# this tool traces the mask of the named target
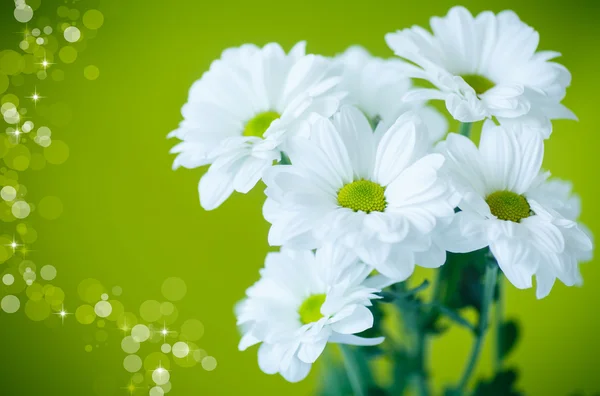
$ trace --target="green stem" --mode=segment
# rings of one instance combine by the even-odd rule
[[[416,358],[418,367],[417,382],[417,387],[419,396],[429,396],[429,389],[427,379],[427,375],[425,365],[425,359],[427,344],[426,335],[422,328],[417,327],[417,343]]]
[[[468,329],[474,333],[477,333],[478,330],[468,321],[459,315],[458,313],[447,307],[435,302],[425,304],[421,304],[425,307],[429,307],[433,310],[437,310],[455,323]]]
[[[281,165],[290,165],[291,163],[291,162],[288,156],[283,152],[281,152],[281,156],[280,160],[278,164]]]
[[[344,364],[349,381],[353,391],[353,394],[357,396],[364,396],[365,394],[361,380],[360,369],[353,355],[348,346],[342,344],[338,344],[343,358]]]
[[[471,130],[472,126],[472,123],[461,123],[459,127],[459,133],[464,136],[469,137],[470,137]]]
[[[380,292],[379,295],[383,297],[387,301],[382,302],[393,302],[391,301],[406,299],[413,296],[419,292],[427,288],[429,284],[429,280],[424,280],[421,285],[415,288],[401,293],[395,292]]]
[[[484,294],[479,319],[476,338],[469,360],[458,385],[455,391],[455,395],[463,395],[466,388],[475,368],[480,355],[488,325],[489,317],[489,310],[492,305],[496,283],[497,273],[497,265],[490,264],[486,268],[484,283]]]
[[[503,349],[504,337],[503,330],[504,318],[503,320],[504,309],[502,287],[502,278],[500,273],[497,280],[497,288],[498,292],[496,305],[495,310],[496,343],[495,365],[494,366],[495,372],[500,372],[502,368],[502,358],[501,354]]]

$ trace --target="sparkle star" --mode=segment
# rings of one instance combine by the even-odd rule
[[[166,326],[166,323],[163,323],[163,328],[158,332],[163,336],[163,340],[166,341],[166,337],[170,334],[175,332],[174,331],[170,331]]]
[[[6,245],[4,245],[10,247],[13,251],[13,253],[15,253],[17,249],[24,245],[17,243],[17,242],[13,236],[13,239],[11,243]]]
[[[62,309],[58,312],[54,314],[57,315],[61,317],[62,324],[64,325],[65,316],[66,318],[67,316],[72,314],[70,313],[68,313],[65,309],[63,304],[61,308]]]
[[[130,395],[133,395],[136,390],[141,388],[136,387],[134,383],[131,380],[130,383],[126,386],[122,388],[128,391]]]
[[[54,63],[49,62],[46,58],[45,56],[43,60],[41,61],[43,62],[36,63],[39,65],[45,70],[50,66],[54,64]]]
[[[127,323],[127,319],[128,318],[124,317],[123,325],[120,328],[120,330],[122,330],[125,336],[126,334],[127,336],[127,332],[131,330]]]
[[[16,142],[19,143],[20,139],[20,135],[21,136],[23,132],[20,130],[19,129],[18,125],[15,130],[7,133],[8,134],[15,137]]]
[[[32,99],[34,102],[34,104],[37,104],[37,101],[44,98],[43,96],[39,95],[39,92],[38,94],[37,89],[35,89],[33,94],[30,96],[26,98],[28,98]]]

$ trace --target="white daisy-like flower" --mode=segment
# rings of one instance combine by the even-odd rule
[[[499,266],[511,283],[522,289],[532,287],[532,276],[537,275],[537,298],[545,297],[550,291],[556,278],[570,286],[582,282],[577,262],[590,256],[592,248],[591,240],[572,218],[573,211],[568,208],[574,202],[565,200],[565,194],[546,181],[548,174],[541,171],[544,148],[542,136],[520,127],[496,126],[488,120],[483,127],[479,148],[470,140],[461,135],[450,134],[440,146],[447,159],[447,167],[461,201],[458,205],[460,209],[445,235],[443,245],[449,251],[461,253],[477,250],[488,246],[495,257]],[[570,210],[572,215],[566,216]]]
[[[373,338],[364,338],[354,335],[372,327],[374,319],[369,307],[372,299],[380,298],[375,294],[381,290],[368,286],[365,282],[371,271],[370,267],[359,262],[355,255],[328,245],[316,251],[283,249],[277,253],[269,253],[261,273],[261,279],[247,290],[247,298],[236,306],[237,322],[243,333],[238,349],[244,350],[252,345],[262,342],[258,352],[259,367],[267,374],[279,373],[290,382],[300,381],[307,376],[312,366],[329,342],[356,345],[377,345],[383,341],[383,337]]]
[[[372,125],[377,125],[380,121],[390,126],[404,113],[411,110],[418,113],[426,124],[431,142],[438,142],[448,131],[448,123],[445,117],[434,108],[419,101],[406,102],[402,100],[403,96],[413,88],[412,82],[406,75],[407,64],[399,59],[384,59],[372,56],[367,50],[359,46],[352,46],[334,59],[342,67],[342,80],[337,89],[348,94],[343,102],[354,106],[361,110],[369,119]]]
[[[331,120],[322,118],[312,124],[310,139],[295,139],[288,152],[292,165],[273,167],[265,176],[267,198],[263,210],[264,217],[272,224],[269,234],[270,245],[288,245],[306,248],[314,248],[325,242],[337,243],[356,252],[363,261],[374,267],[382,274],[396,281],[404,280],[414,272],[415,264],[427,267],[437,267],[445,263],[445,251],[434,244],[437,226],[453,215],[456,202],[452,200],[451,189],[439,173],[445,158],[439,154],[427,154],[430,148],[424,123],[412,112],[405,113],[388,129],[381,127],[373,132],[366,117],[356,107],[344,106]]]
[[[573,193],[573,186],[571,182],[562,180],[557,178],[552,178],[539,185],[530,193],[537,201],[542,202],[548,207],[555,210],[567,219],[577,222],[578,226],[590,239],[593,244],[593,235],[590,229],[586,225],[579,221],[582,209],[581,199],[579,195]],[[593,250],[575,250],[577,262],[588,262],[592,260],[593,256]]]
[[[495,117],[503,123],[518,121],[539,129],[546,138],[552,130],[549,120],[562,118],[575,119],[574,114],[560,103],[571,81],[571,75],[565,67],[552,61],[560,53],[549,51],[536,52],[540,35],[532,28],[522,22],[513,11],[503,11],[496,15],[489,11],[483,12],[474,17],[463,7],[453,7],[446,17],[432,17],[430,23],[433,34],[418,26],[387,34],[386,41],[395,54],[413,63],[414,67],[407,73],[411,77],[429,81],[436,88],[411,91],[405,96],[404,100],[425,100],[438,99],[445,100],[448,111],[456,119],[462,122],[472,122]]]
[[[235,191],[246,193],[260,180],[264,171],[281,158],[281,150],[288,137],[299,133],[314,114],[330,117],[338,108],[342,94],[333,90],[340,80],[332,68],[332,62],[324,57],[305,54],[305,42],[300,42],[287,55],[278,44],[272,43],[260,48],[251,44],[225,50],[220,59],[213,62],[209,70],[191,88],[188,101],[182,108],[183,119],[178,129],[169,134],[183,140],[171,150],[178,154],[172,167],[196,168],[203,165],[212,164],[201,180],[199,186],[201,205],[208,210],[216,208]]]

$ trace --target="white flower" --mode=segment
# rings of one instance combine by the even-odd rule
[[[548,207],[555,210],[567,219],[577,222],[578,226],[590,239],[593,244],[593,235],[590,229],[584,224],[578,221],[581,214],[581,200],[580,196],[572,192],[573,188],[572,183],[555,178],[553,178],[539,185],[530,193],[537,201],[542,202]],[[593,256],[593,250],[575,250],[577,262],[587,262],[592,260]]]
[[[457,192],[461,197],[460,208],[442,243],[448,251],[461,253],[489,247],[507,278],[520,289],[532,287],[532,276],[536,274],[538,299],[549,294],[556,277],[569,286],[581,283],[578,267],[578,261],[588,257],[592,249],[592,242],[573,219],[568,213],[573,201],[564,201],[565,194],[546,182],[548,174],[541,171],[544,148],[542,137],[521,127],[499,127],[489,121],[484,124],[479,148],[470,140],[460,135],[450,134],[440,147],[448,159],[447,165]]]
[[[431,142],[436,142],[446,135],[448,128],[448,123],[445,117],[432,107],[418,101],[406,102],[402,100],[403,96],[413,88],[411,80],[406,75],[406,63],[398,59],[383,59],[374,57],[365,49],[359,46],[354,46],[347,49],[344,53],[337,56],[336,60],[342,67],[342,80],[339,86],[339,90],[347,93],[344,103],[353,105],[359,109],[368,117],[372,124],[384,123],[389,126],[394,123],[399,116],[410,110],[417,112],[426,124]]]
[[[272,43],[262,48],[250,45],[225,50],[219,60],[214,61],[209,70],[191,88],[188,101],[182,108],[184,119],[177,130],[169,134],[183,140],[171,151],[179,154],[173,164],[174,169],[180,166],[191,168],[212,164],[201,180],[199,186],[201,205],[208,210],[216,208],[235,191],[246,193],[256,185],[265,170],[281,158],[281,148],[288,136],[298,133],[313,114],[329,116],[337,110],[342,94],[333,91],[340,78],[333,75],[331,62],[323,57],[305,54],[305,42],[300,42],[287,55],[278,44]]]
[[[447,108],[453,117],[462,122],[472,122],[495,116],[502,122],[514,122],[515,118],[540,130],[546,138],[551,132],[550,119],[568,118],[575,119],[575,115],[560,103],[572,78],[566,67],[550,61],[561,54],[550,51],[536,52],[540,35],[532,28],[522,22],[513,11],[504,11],[496,15],[489,11],[483,12],[474,17],[464,7],[453,7],[446,17],[433,17],[430,22],[433,34],[417,26],[386,35],[386,40],[391,49],[399,56],[416,64],[408,76],[429,81],[436,88],[416,90],[406,95],[405,100],[423,100],[438,99],[445,100]]]
[[[244,334],[239,345],[240,351],[262,341],[258,353],[259,366],[267,374],[279,373],[289,382],[296,382],[305,378],[328,342],[356,345],[375,345],[383,342],[383,337],[368,339],[354,335],[372,327],[374,319],[368,307],[372,305],[371,299],[380,298],[374,294],[381,290],[367,286],[365,282],[372,268],[360,263],[354,255],[328,245],[316,251],[283,249],[278,253],[269,253],[266,259],[265,268],[261,270],[261,279],[247,290],[247,298],[237,305],[236,312],[239,326]]]
[[[438,267],[445,262],[445,251],[435,245],[434,236],[439,223],[452,216],[455,203],[451,199],[451,187],[438,175],[445,158],[439,154],[427,154],[429,145],[424,123],[413,113],[404,113],[388,131],[380,127],[373,133],[366,117],[354,107],[345,106],[330,120],[322,118],[313,124],[310,139],[295,139],[287,151],[293,165],[272,167],[265,176],[267,198],[263,210],[264,217],[272,224],[269,234],[270,245],[288,245],[305,248],[315,248],[325,241],[343,245],[357,253],[364,262],[373,266],[382,274],[396,281],[404,280],[414,272],[415,263],[427,267]]]

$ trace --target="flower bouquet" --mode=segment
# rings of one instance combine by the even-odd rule
[[[445,395],[516,395],[514,374],[503,362],[518,336],[517,324],[503,319],[501,276],[520,289],[532,288],[535,275],[537,298],[547,297],[557,279],[569,286],[582,284],[578,263],[590,260],[593,248],[591,233],[578,220],[581,205],[569,182],[553,179],[542,167],[545,140],[551,138],[553,119],[576,119],[575,115],[561,103],[572,78],[567,68],[553,61],[559,53],[537,50],[540,35],[511,11],[472,13],[462,7],[453,7],[446,16],[431,18],[431,31],[416,26],[387,34],[384,38],[396,57],[382,60],[355,46],[332,58],[307,53],[302,41],[286,53],[278,44],[229,48],[191,88],[180,126],[169,135],[182,140],[173,148],[174,168],[210,166],[199,182],[200,204],[207,210],[217,209],[233,192],[247,193],[261,181],[266,185],[263,215],[271,225],[267,241],[281,250],[268,254],[259,278],[235,309],[241,335],[240,351],[258,344],[258,364],[266,374],[279,374],[292,383],[303,380],[321,355],[328,360],[319,391],[325,395],[400,395],[413,390],[420,395],[431,395],[431,379],[428,361],[431,338],[445,331],[449,322],[464,327],[473,334],[473,346],[462,375],[446,387]],[[494,377],[470,387],[484,339],[492,326],[497,338]],[[436,269],[434,278],[410,289],[406,284],[417,266]],[[378,383],[371,360],[384,358],[392,375],[391,384]],[[461,123],[457,133],[448,133],[446,114],[430,104],[442,100],[448,115]],[[465,308],[475,308],[479,320],[469,321],[460,312]],[[481,131],[477,144],[471,131],[474,125]],[[337,364],[338,355],[343,358],[343,367]]]

